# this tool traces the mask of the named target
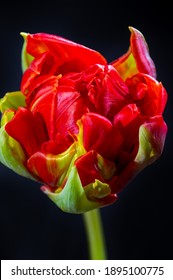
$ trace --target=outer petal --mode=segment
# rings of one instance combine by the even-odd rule
[[[139,73],[131,78],[126,80],[126,83],[129,89],[129,93],[130,93],[134,101],[140,110],[142,115],[146,116],[150,116],[161,115],[164,111],[167,100],[167,93],[162,84],[163,83],[160,83],[149,75]]]
[[[142,123],[142,120],[140,112],[136,105],[137,104],[130,104],[126,106],[114,117],[113,124],[117,129],[118,129],[122,136],[122,150],[128,154],[132,155],[132,151],[134,150],[136,145],[138,145],[138,140],[139,142],[138,136],[139,128]],[[122,152],[120,162],[122,161],[122,162],[126,163],[126,161],[124,157],[122,157]]]
[[[75,144],[72,144],[66,151],[62,153],[57,155],[49,154],[44,154],[40,152],[35,153],[27,162],[27,166],[31,173],[35,175],[36,177],[40,178],[39,180],[50,186],[54,187],[56,189],[57,187],[62,189],[63,188],[66,181],[71,168],[73,164],[75,159],[75,155],[76,151]]]
[[[47,133],[44,122],[43,123],[42,117],[41,119],[39,115],[34,115],[26,109],[24,108],[20,108],[17,112],[16,114],[11,121],[6,124],[5,128],[8,134],[21,144],[24,148],[25,152],[30,156],[41,149],[41,144],[48,140]]]
[[[59,65],[63,65],[68,68],[70,63],[73,68],[75,67],[76,64],[78,70],[82,71],[83,70],[91,65],[96,63],[105,64],[107,63],[105,58],[98,52],[94,50],[88,48],[80,44],[75,43],[71,41],[55,35],[52,35],[44,33],[38,33],[34,34],[27,34],[27,52],[31,55],[35,57],[36,57],[42,53],[46,52],[50,52],[52,54],[57,58]],[[69,65],[64,65],[67,61]],[[70,72],[72,71],[67,71]]]
[[[23,75],[21,83],[21,90],[24,94],[28,94],[29,91],[34,89],[32,83],[41,76],[41,79],[47,78],[50,78],[48,77],[56,74],[57,66],[53,56],[49,53],[44,53],[32,61],[30,66],[25,72]],[[31,85],[32,87],[31,89],[30,89]],[[40,79],[39,82],[40,84]]]
[[[129,163],[126,168],[124,168],[120,174],[112,180],[111,186],[113,191],[117,193],[123,189],[135,176],[145,168],[156,160],[158,159],[158,158],[162,153],[164,146],[166,136],[167,132],[167,127],[162,117],[163,116],[158,116],[151,118],[150,122],[145,124],[141,125],[139,132],[139,146],[137,154],[134,160]]]
[[[140,127],[139,135],[139,139],[140,143],[138,153],[135,160],[136,162],[141,164],[145,166],[148,165],[157,159],[162,153],[164,146],[166,136],[167,132],[167,126],[163,120],[162,116],[157,116],[150,119],[150,122],[145,124]]]
[[[25,164],[26,158],[22,148],[19,143],[12,138],[7,134],[5,130],[5,126],[4,126],[0,128],[0,144],[1,142],[0,149],[0,162],[4,164],[6,166],[11,169],[18,174],[25,177],[32,179],[34,179],[34,177],[32,177],[29,171],[25,168]]]
[[[3,113],[1,121],[0,136],[0,162],[20,175],[31,179],[34,179],[29,172],[25,167],[25,163],[26,159],[25,154],[20,144],[14,139],[8,135],[5,128],[8,123],[14,116],[14,111],[13,111],[8,108],[17,109],[19,105],[23,105],[25,104],[24,97],[21,93],[22,92],[11,92],[13,93],[8,93],[0,100],[0,104],[1,110]]]
[[[131,32],[130,43],[130,47],[126,54],[125,54],[111,63],[117,70],[120,74],[123,79],[126,80],[126,78],[130,77],[138,73],[139,72],[147,74],[153,77],[154,78],[156,78],[156,71],[154,63],[150,56],[148,46],[142,33],[136,29],[132,27],[129,27],[129,28]]]
[[[52,193],[48,187],[44,186],[43,185],[42,189],[48,196],[62,211],[76,214],[78,213],[82,213],[97,208],[104,206],[104,204],[102,200],[98,201],[92,201],[88,199],[87,198],[85,191],[81,183],[77,170],[75,166],[73,166],[68,177],[68,179],[63,190],[57,193]],[[100,184],[102,184],[101,181]]]

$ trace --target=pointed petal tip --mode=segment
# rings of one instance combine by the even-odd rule
[[[131,26],[128,26],[128,30],[129,29],[131,33],[134,32],[135,28]]]
[[[128,26],[128,28],[132,34],[136,34],[135,33],[142,36],[143,37],[144,37],[142,33],[136,28],[135,28],[132,26]]]
[[[24,32],[20,32],[20,35],[24,38],[22,39],[26,39],[29,33]]]

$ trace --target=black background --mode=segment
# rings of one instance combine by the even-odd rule
[[[20,35],[21,31],[30,33],[43,32],[59,35],[97,50],[103,54],[110,62],[128,50],[130,33],[128,29],[130,25],[141,31],[145,37],[149,47],[151,56],[157,66],[157,79],[163,83],[168,93],[168,102],[164,114],[168,127],[168,132],[164,150],[162,155],[157,161],[142,172],[123,190],[115,204],[101,209],[101,213],[103,222],[109,259],[173,259],[173,231],[172,226],[173,222],[172,183],[173,170],[172,165],[173,128],[172,124],[173,86],[173,60],[172,56],[173,50],[173,19],[169,2],[164,1],[160,2],[132,1],[73,1],[55,1],[15,2],[1,4],[0,17],[0,91],[1,98],[7,91],[14,91],[19,89],[21,76],[20,57],[23,40]],[[1,259],[88,259],[86,238],[82,215],[77,215],[64,213],[51,202],[40,190],[40,185],[22,177],[0,164],[0,251]]]

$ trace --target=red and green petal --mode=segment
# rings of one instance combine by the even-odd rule
[[[105,159],[95,151],[91,150],[77,159],[76,158],[75,165],[78,170],[79,175],[83,186],[85,186],[95,181],[95,179],[105,182],[111,179],[116,170],[116,166],[115,166],[114,162]]]
[[[26,160],[26,156],[21,145],[14,139],[8,135],[5,129],[5,125],[0,128],[0,144],[1,142],[0,149],[0,162],[2,163],[10,169],[20,175],[31,179],[34,180],[34,178],[25,166]],[[12,117],[11,111],[5,113],[7,119]]]
[[[140,127],[139,134],[139,141],[140,145],[139,146],[138,153],[135,160],[136,162],[144,165],[148,165],[154,161],[162,154],[164,146],[167,133],[167,126],[165,122],[164,121],[162,116],[154,116],[156,117],[151,117],[149,122],[145,123]]]
[[[92,201],[87,198],[85,191],[82,185],[78,174],[77,169],[74,165],[70,171],[67,181],[64,187],[61,191],[56,192],[52,192],[50,188],[48,186],[44,186],[43,185],[42,190],[62,211],[75,214],[80,213],[78,214],[88,211],[104,206],[103,201]]]
[[[73,166],[70,171],[67,181],[64,187],[61,191],[56,192],[52,192],[50,188],[48,186],[44,186],[43,185],[42,190],[62,211],[70,213],[78,214],[86,212],[94,209],[99,208],[114,202],[117,198],[117,196],[113,194],[107,195],[106,197],[95,200],[92,200],[88,199],[87,195],[87,191],[83,188],[76,166]],[[101,188],[106,190],[110,188],[109,187],[108,185],[98,180],[94,180],[96,181],[93,184],[93,188],[97,189]]]
[[[69,147],[66,151],[62,153],[57,155],[49,154],[43,154],[42,152],[38,152],[36,153],[28,159],[27,163],[27,167],[30,172],[39,179],[39,181],[43,182],[43,183],[53,187],[55,192],[55,190],[60,188],[61,189],[63,188],[66,181],[67,181],[68,175],[75,159],[76,150],[75,145],[75,143]]]
[[[144,123],[144,124],[140,126],[139,133],[139,145],[137,153],[135,159],[129,162],[129,163],[118,175],[113,178],[111,183],[110,183],[112,191],[117,193],[121,191],[136,175],[149,165],[155,161],[159,158],[163,151],[165,141],[167,133],[167,126],[162,117],[163,116],[155,116],[150,119],[150,122]]]
[[[16,110],[21,106],[25,107],[25,98],[23,94],[19,91],[16,92],[12,92],[8,93],[1,99],[0,100],[0,109],[2,113],[1,123],[0,134],[0,162],[1,162],[6,166],[11,169],[15,172],[22,176],[29,177],[27,178],[34,179],[30,173],[25,166],[26,158],[26,156],[20,143],[11,137],[10,136],[6,131],[6,127],[10,121],[14,118],[15,113],[15,109]]]
[[[81,182],[82,186],[84,187],[85,193],[88,199],[92,201],[97,201],[102,204],[105,205],[113,203],[117,198],[116,194],[112,193],[109,183],[116,172],[116,167],[114,162],[105,159],[100,155],[94,151],[92,150],[87,153],[76,159],[75,163]]]
[[[26,42],[27,34],[23,32],[22,32],[19,34],[23,37],[24,41],[21,54],[21,61],[22,71],[25,72],[25,70],[29,67],[31,63],[34,58],[34,57],[27,53],[26,48],[26,44],[27,44]]]
[[[111,63],[117,70],[123,79],[124,80],[125,80],[140,72],[140,73],[144,73],[149,75],[154,78],[156,78],[156,71],[154,63],[150,56],[148,46],[142,33],[136,29],[132,27],[129,27],[131,33],[130,42],[130,47],[126,54],[122,55],[122,56]]]

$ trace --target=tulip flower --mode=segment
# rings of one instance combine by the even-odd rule
[[[22,63],[23,73],[20,90],[8,93],[0,100],[0,108],[2,113],[0,135],[0,161],[15,172],[21,175],[37,181],[42,185],[41,189],[61,210],[71,213],[83,213],[112,204],[117,200],[119,192],[141,171],[156,160],[162,153],[167,132],[167,126],[163,118],[164,111],[167,100],[167,93],[161,82],[157,81],[155,65],[149,54],[149,49],[144,37],[136,28],[129,27],[131,33],[129,50],[109,64],[103,55],[96,51],[58,36],[42,33],[31,34],[21,33],[24,39],[24,43],[22,51]]]
[[[33,179],[43,184],[42,190],[64,211],[72,213],[80,213],[110,204],[117,200],[117,195],[140,171],[159,157],[163,150],[167,128],[162,116],[167,100],[167,94],[162,84],[156,80],[156,73],[155,66],[150,56],[147,44],[143,36],[137,29],[130,27],[131,34],[129,51],[121,57],[110,63],[98,52],[60,37],[43,33],[33,34],[22,33],[25,43],[23,48],[22,59],[24,73],[21,82],[21,90],[16,92],[8,93],[1,100],[1,110],[2,114],[0,138],[1,142],[0,149],[0,158],[1,162],[19,174]]]

